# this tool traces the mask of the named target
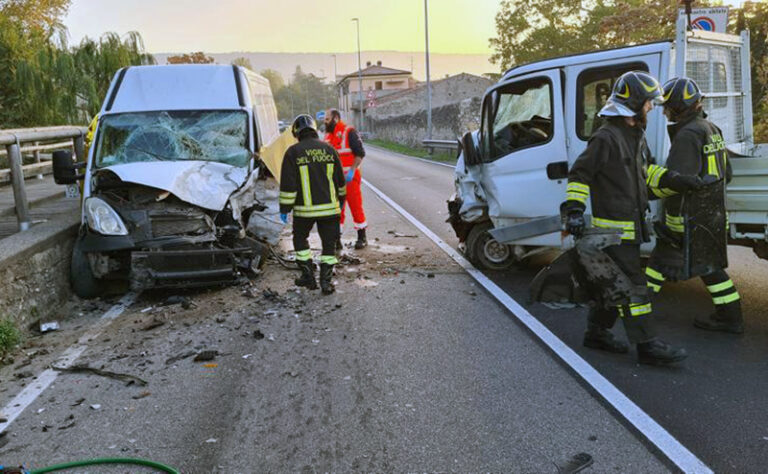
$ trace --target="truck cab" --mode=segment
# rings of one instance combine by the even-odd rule
[[[460,154],[455,170],[456,193],[449,203],[450,218],[460,240],[460,247],[473,263],[487,269],[502,269],[544,249],[572,245],[571,237],[562,237],[556,213],[565,197],[568,170],[585,148],[591,134],[601,126],[602,119],[597,115],[610,94],[617,79],[627,71],[644,71],[664,82],[672,77],[685,75],[696,80],[705,94],[704,107],[710,118],[723,130],[735,176],[729,188],[728,208],[731,219],[731,235],[733,242],[762,247],[768,222],[761,211],[768,208],[768,187],[761,191],[760,158],[755,156],[760,148],[752,143],[748,31],[738,36],[687,30],[684,19],[678,22],[677,39],[553,58],[512,68],[484,94],[480,129],[462,137]],[[646,135],[651,153],[657,163],[664,165],[669,147],[665,118],[659,106],[649,113]],[[764,235],[758,239],[753,225],[747,228],[753,232],[747,237],[742,228],[746,223],[757,224]],[[504,239],[502,229],[515,229],[513,239]],[[652,204],[651,216],[657,211],[656,204]]]

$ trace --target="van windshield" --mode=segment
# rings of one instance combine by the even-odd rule
[[[97,136],[95,155],[95,167],[105,167],[120,164],[156,161],[177,161],[190,160],[213,161],[239,167],[247,167],[251,156],[247,146],[248,133],[247,128],[248,118],[244,111],[163,111],[157,112],[128,113],[104,116],[100,121]]]

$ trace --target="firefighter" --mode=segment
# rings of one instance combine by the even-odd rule
[[[666,167],[679,173],[722,182],[722,186],[710,187],[714,191],[682,194],[670,189],[653,189],[654,194],[662,199],[663,212],[661,221],[657,225],[658,233],[657,243],[646,270],[649,287],[657,294],[666,280],[682,280],[700,276],[710,293],[716,310],[712,315],[694,318],[694,325],[699,328],[739,334],[743,332],[743,321],[739,293],[724,268],[727,264],[727,226],[725,204],[725,187],[723,181],[730,182],[731,170],[721,130],[706,118],[702,105],[703,96],[697,84],[691,79],[683,77],[670,79],[664,86],[664,113],[671,123],[668,127],[671,145]],[[689,265],[686,265],[684,253],[687,221],[684,217],[686,204],[693,204],[706,211],[706,215],[696,219],[696,228],[689,228],[687,235],[693,238],[698,238],[705,243],[701,252],[688,252]],[[696,233],[699,228],[703,233]]]
[[[352,127],[345,124],[341,119],[340,112],[336,109],[330,109],[326,111],[324,120],[325,126],[325,141],[331,144],[337,151],[341,160],[347,184],[347,202],[349,206],[357,233],[357,240],[354,245],[354,249],[362,249],[367,246],[367,240],[366,233],[367,223],[363,205],[361,189],[361,175],[360,166],[365,155],[365,151],[359,133]],[[343,227],[345,220],[345,210],[343,205],[342,207],[340,223]],[[340,235],[336,245],[337,250],[342,250]]]
[[[280,206],[280,219],[287,224],[288,213],[293,212],[293,242],[297,262],[302,272],[301,276],[294,283],[312,290],[317,288],[314,265],[308,241],[310,231],[315,223],[322,242],[322,251],[320,259],[320,286],[323,294],[330,294],[335,291],[332,279],[334,266],[337,262],[334,246],[340,232],[339,217],[344,204],[346,192],[345,179],[339,156],[333,147],[319,139],[314,119],[308,115],[298,115],[292,125],[292,133],[299,141],[287,149],[282,162],[279,200]]]
[[[643,72],[627,72],[618,79],[611,95],[599,115],[605,119],[604,124],[592,135],[584,152],[578,157],[569,173],[566,201],[560,206],[568,232],[578,238],[583,235],[586,225],[584,214],[588,198],[592,207],[592,225],[598,228],[614,230],[621,233],[621,244],[606,247],[604,251],[618,266],[638,292],[634,298],[625,297],[620,305],[608,304],[602,295],[596,296],[597,304],[591,308],[583,342],[584,346],[616,353],[627,353],[628,346],[615,338],[610,331],[618,317],[622,319],[630,343],[636,344],[639,362],[654,365],[668,365],[687,358],[685,349],[674,347],[656,337],[649,324],[652,308],[641,263],[640,244],[649,241],[649,232],[645,224],[645,214],[648,208],[648,181],[647,174],[648,151],[645,135],[647,115],[654,105],[663,101],[661,89],[653,77]],[[698,181],[670,172],[661,177],[661,182],[652,185],[685,189],[698,185]]]

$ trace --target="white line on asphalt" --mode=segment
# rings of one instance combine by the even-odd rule
[[[447,167],[454,169],[455,165],[439,162],[433,160],[425,159],[392,151],[388,149],[374,145],[368,144],[369,147],[375,149],[379,151],[386,151],[386,152],[402,156],[403,157],[420,161],[431,164],[436,165]]]
[[[564,362],[598,393],[619,413],[681,470],[687,473],[712,473],[712,470],[595,369],[550,331],[524,308],[448,244],[380,190],[363,178],[363,183],[428,237],[462,267],[560,358]]]
[[[138,294],[132,292],[126,294],[118,303],[110,308],[91,329],[82,334],[76,343],[65,350],[53,365],[64,368],[70,367],[75,361],[87,348],[87,343],[97,337],[110,322],[124,312],[135,300]],[[55,380],[60,372],[49,368],[40,373],[35,380],[26,387],[4,407],[0,413],[7,421],[0,423],[0,433],[4,432],[16,418],[44,392]]]

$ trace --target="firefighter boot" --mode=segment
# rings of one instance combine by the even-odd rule
[[[358,238],[355,244],[354,248],[358,250],[365,248],[367,246],[366,229],[364,228],[357,231],[358,234]]]
[[[657,338],[653,338],[647,341],[637,344],[638,362],[642,364],[662,366],[676,363],[684,360],[687,356],[686,350],[682,348],[677,348]]]
[[[315,277],[315,264],[310,260],[303,261],[296,261],[302,273],[299,278],[295,279],[294,283],[298,286],[307,288],[311,290],[317,289],[317,283]]]
[[[616,339],[610,330],[593,323],[588,323],[588,326],[584,336],[583,345],[589,348],[615,353],[628,353],[628,345],[621,341]]]
[[[323,294],[327,294],[326,295],[334,293],[335,289],[334,285],[332,281],[334,265],[325,263],[320,263],[320,286]]]
[[[742,334],[744,331],[743,318],[741,309],[740,300],[738,300],[727,304],[716,305],[716,311],[707,317],[697,317],[694,321],[694,326],[701,329],[731,333],[736,334]]]

